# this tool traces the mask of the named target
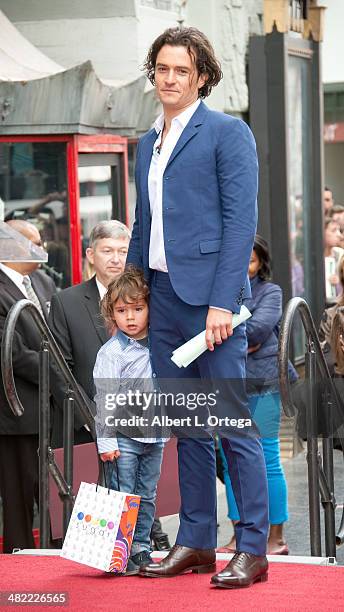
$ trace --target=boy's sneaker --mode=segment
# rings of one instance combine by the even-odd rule
[[[133,562],[131,558],[129,558],[127,565],[126,571],[124,572],[118,573],[106,572],[105,576],[110,577],[125,577],[130,576],[137,575],[140,569],[140,567]]]
[[[130,557],[130,559],[139,569],[149,564],[153,563],[153,561],[150,554],[147,550],[144,550]]]
[[[126,570],[122,575],[123,577],[137,575],[139,571],[140,568],[139,565],[134,562],[132,558],[129,558]]]

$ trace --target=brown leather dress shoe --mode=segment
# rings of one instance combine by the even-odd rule
[[[234,588],[247,587],[256,582],[260,581],[263,582],[268,580],[268,562],[266,556],[257,556],[251,553],[237,552],[223,570],[212,577],[211,584],[217,587],[228,588]]]
[[[179,545],[174,545],[168,555],[160,562],[147,565],[140,569],[139,575],[146,577],[159,577],[163,578],[172,577],[188,572],[199,573],[209,573],[216,570],[216,557],[214,549],[204,550],[191,548]]]

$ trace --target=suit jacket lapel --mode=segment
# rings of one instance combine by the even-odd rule
[[[0,281],[4,286],[4,290],[11,295],[11,297],[15,300],[13,301],[18,301],[22,299],[27,299],[14,282],[1,270],[0,271]]]
[[[140,176],[140,181],[143,209],[146,214],[148,214],[150,220],[148,181],[148,177],[154,143],[157,138],[157,132],[153,127],[142,142],[142,148],[140,156],[141,171]],[[201,101],[201,102],[182,133],[167,163],[166,169],[174,159],[197,132],[202,124],[208,111],[208,107]]]
[[[173,150],[166,166],[166,170],[172,162],[190,140],[194,136],[198,133],[199,129],[203,122],[205,117],[208,110],[207,106],[202,102],[201,102],[180,136],[174,149]]]
[[[99,306],[100,298],[98,290],[96,283],[95,276],[85,283],[85,305],[87,309],[93,324],[102,344],[105,344],[109,338],[109,335],[106,329],[102,318],[100,314]]]
[[[141,192],[143,208],[144,213],[149,216],[149,223],[150,221],[149,191],[148,188],[148,178],[150,165],[153,151],[153,145],[157,138],[157,133],[154,127],[149,133],[148,131],[147,137],[142,145],[142,150],[140,158],[141,160],[141,176],[140,180],[141,188]]]
[[[10,294],[14,301],[18,301],[23,299],[27,299],[25,295],[24,295],[13,281],[0,269],[0,282],[5,285],[5,290]],[[41,305],[44,316],[47,321],[48,318],[48,312],[44,298],[36,284],[35,280],[30,277],[32,282],[32,286],[34,290]]]

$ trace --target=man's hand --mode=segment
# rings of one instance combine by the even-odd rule
[[[112,462],[114,459],[118,459],[120,456],[120,451],[118,450],[109,452],[104,453],[100,453],[100,457],[103,462],[110,461]]]
[[[232,313],[223,311],[215,308],[209,307],[206,323],[206,342],[207,346],[210,351],[214,351],[214,343],[219,344],[233,334],[232,323]]]

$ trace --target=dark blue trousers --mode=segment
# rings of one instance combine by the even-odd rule
[[[207,351],[196,361],[186,368],[178,368],[171,360],[172,351],[205,329],[208,306],[192,306],[185,303],[176,295],[167,274],[155,271],[151,285],[150,310],[150,337],[153,365],[159,379],[197,378],[208,379],[244,379],[247,345],[245,325],[240,325],[229,339],[216,347],[213,352]],[[179,480],[181,497],[180,524],[176,543],[187,547],[206,549],[215,548],[217,539],[216,478],[216,467],[214,443],[211,437],[183,438],[178,439]],[[221,436],[235,497],[241,518],[236,527],[237,550],[258,555],[265,555],[268,530],[268,495],[265,463],[261,443],[256,437],[228,436]],[[247,403],[240,409],[250,418]]]

